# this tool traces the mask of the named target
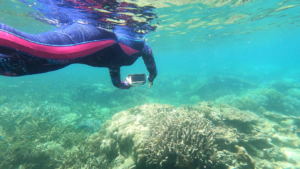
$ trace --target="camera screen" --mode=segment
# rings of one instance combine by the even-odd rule
[[[128,76],[131,76],[132,83],[145,83],[146,81],[146,75],[144,74],[131,74]]]

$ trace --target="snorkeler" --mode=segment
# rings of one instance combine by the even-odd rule
[[[138,39],[127,34],[111,32],[91,25],[75,23],[49,32],[38,34],[28,34],[17,30],[4,24],[0,23],[0,74],[6,76],[21,76],[42,73],[60,69],[74,63],[81,63],[96,67],[108,67],[113,85],[121,89],[129,89],[132,85],[131,79],[127,78],[125,82],[120,79],[120,67],[132,65],[141,55],[149,73],[148,79],[149,81],[149,87],[150,89],[157,74],[156,66],[150,46],[142,39]]]

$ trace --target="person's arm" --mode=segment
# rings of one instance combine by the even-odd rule
[[[112,82],[115,87],[122,89],[129,89],[131,87],[129,83],[127,82],[125,82],[121,81],[120,74],[120,68],[109,68],[109,71]]]
[[[149,81],[149,87],[150,89],[153,84],[153,82],[157,75],[157,70],[155,61],[153,55],[151,48],[147,43],[145,43],[143,55],[142,56],[145,64],[149,73],[148,79]]]

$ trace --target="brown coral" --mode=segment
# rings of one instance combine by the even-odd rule
[[[180,120],[181,119],[176,116],[171,115],[166,117],[162,120],[157,121],[153,121],[150,126],[151,130],[149,142],[146,147],[147,153],[147,168],[188,168],[195,168],[195,166],[202,167],[207,165],[212,164],[213,156],[216,150],[216,146],[214,143],[214,134],[211,129],[212,125],[210,121],[201,117],[191,119],[191,118],[184,119],[184,121]]]

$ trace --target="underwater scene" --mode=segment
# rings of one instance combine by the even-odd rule
[[[294,0],[61,0],[0,0],[0,75],[0,111],[0,169],[300,169],[300,100],[300,0]],[[110,75],[111,71],[106,67],[92,66],[78,62],[57,68],[53,71],[44,71],[18,76],[12,71],[22,63],[6,64],[15,57],[9,56],[6,47],[26,36],[31,37],[46,32],[57,32],[73,24],[88,25],[112,33],[120,34],[129,39],[146,41],[151,47],[157,70],[157,75],[150,89],[148,79],[146,84],[128,89],[118,89]],[[120,73],[123,82],[129,74],[149,74],[149,67],[142,56],[131,65],[122,66]],[[12,32],[12,37],[7,42],[3,37]],[[37,57],[30,56],[28,63],[35,62]],[[19,52],[18,48],[9,47],[10,51]],[[134,50],[121,46],[125,52]],[[26,64],[22,69],[32,70]],[[66,60],[60,60],[59,65],[65,64]],[[56,37],[45,36],[52,41]],[[51,62],[38,64],[45,66]],[[9,32],[7,26],[14,29]],[[87,35],[93,35],[85,29]],[[45,48],[40,48],[43,53]]]

